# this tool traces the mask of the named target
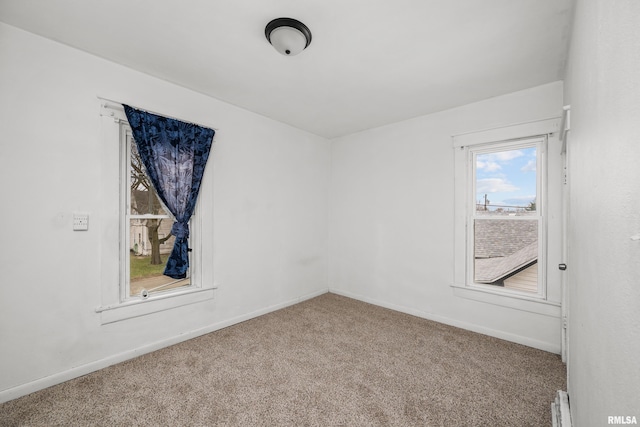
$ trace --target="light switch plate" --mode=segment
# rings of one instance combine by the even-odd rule
[[[88,230],[88,223],[89,215],[86,213],[74,213],[73,218],[73,230],[76,231],[84,231]]]

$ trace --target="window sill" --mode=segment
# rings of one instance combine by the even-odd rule
[[[101,324],[107,324],[142,316],[175,308],[208,300],[213,298],[214,288],[198,288],[177,292],[167,293],[149,297],[148,299],[143,299],[128,301],[118,304],[109,306],[99,307],[95,311],[101,315]]]
[[[451,285],[454,295],[464,298],[491,304],[534,313],[557,318],[561,318],[561,304],[558,302],[553,302],[540,299],[535,296],[527,296],[519,294],[509,294],[502,292],[481,288],[476,288],[468,286],[454,284]]]

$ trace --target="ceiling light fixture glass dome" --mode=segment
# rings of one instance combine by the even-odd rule
[[[265,29],[265,35],[267,39],[274,47],[277,51],[286,56],[293,56],[298,54],[304,50],[311,42],[312,37],[309,28],[300,21],[290,18],[277,18],[268,23]]]

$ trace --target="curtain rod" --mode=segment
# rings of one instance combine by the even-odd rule
[[[110,103],[112,108],[121,109],[124,113],[123,103],[137,109],[145,111],[152,114],[177,120],[187,123],[193,124],[202,127],[204,127],[215,130],[217,133],[218,128],[213,127],[206,125],[183,119],[178,117],[172,116],[162,113],[160,113],[133,105],[131,104],[113,100],[104,97],[98,96],[97,97],[99,100]]]

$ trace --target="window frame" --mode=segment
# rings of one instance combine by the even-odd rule
[[[454,166],[454,184],[453,253],[454,257],[453,268],[453,280],[450,284],[454,296],[476,301],[552,317],[560,317],[559,278],[558,272],[547,268],[540,274],[544,274],[546,283],[544,297],[514,292],[500,292],[493,286],[468,286],[467,263],[468,240],[467,223],[469,204],[469,184],[468,150],[479,145],[542,136],[546,135],[548,140],[547,147],[546,173],[544,185],[547,197],[545,201],[546,219],[544,232],[546,261],[551,263],[550,254],[557,256],[555,245],[559,243],[555,234],[550,234],[549,230],[557,231],[558,225],[556,219],[559,207],[558,190],[548,186],[547,182],[555,182],[557,162],[556,156],[549,156],[551,146],[557,142],[561,126],[561,117],[549,118],[499,127],[452,135],[452,154]],[[552,198],[554,205],[550,204]]]
[[[100,304],[95,310],[103,325],[126,320],[212,299],[217,286],[214,281],[213,268],[203,268],[213,265],[213,201],[212,190],[213,186],[212,165],[206,167],[196,208],[190,223],[190,246],[193,250],[190,256],[190,275],[193,285],[180,287],[166,291],[150,293],[147,298],[127,296],[128,289],[123,290],[123,266],[128,265],[128,250],[121,249],[126,246],[124,231],[129,232],[129,225],[124,222],[125,206],[122,177],[129,173],[129,157],[125,159],[122,151],[124,129],[129,126],[122,104],[98,97],[100,105],[101,172],[102,182],[100,192],[101,198],[100,239],[102,248],[101,265]]]
[[[121,255],[120,262],[120,301],[124,303],[129,301],[146,300],[155,296],[184,291],[189,288],[196,289],[201,288],[200,259],[201,250],[200,233],[201,217],[197,204],[189,223],[190,232],[189,241],[189,269],[187,275],[190,284],[144,295],[131,295],[130,288],[130,236],[131,220],[136,218],[140,219],[161,218],[174,221],[171,215],[131,215],[131,193],[130,188],[131,178],[130,174],[131,152],[131,146],[134,142],[131,128],[128,122],[120,122],[120,174],[120,181],[121,185],[120,192],[121,213],[120,224],[120,251]]]
[[[546,217],[547,193],[546,189],[547,177],[547,161],[546,157],[548,140],[547,135],[533,136],[502,141],[484,143],[466,147],[468,175],[467,190],[466,225],[466,276],[465,285],[468,287],[500,294],[530,298],[546,299],[546,267],[547,263],[546,248]],[[537,289],[535,293],[501,287],[494,285],[475,282],[475,219],[487,220],[532,221],[537,221],[537,252],[538,256]],[[499,218],[495,217],[478,215],[476,206],[477,162],[478,155],[529,148],[536,147],[536,209],[535,214],[519,217],[504,216]]]

